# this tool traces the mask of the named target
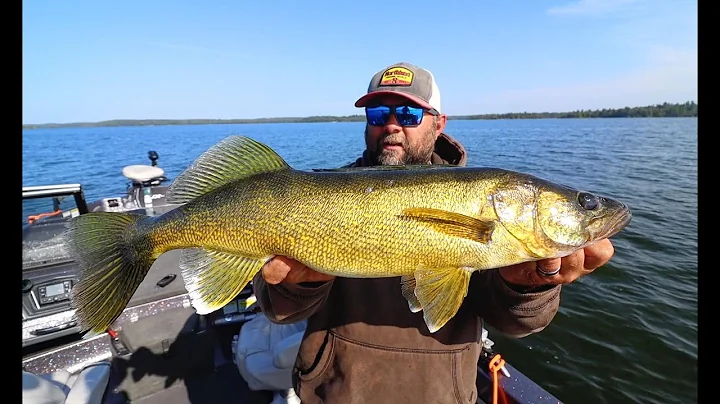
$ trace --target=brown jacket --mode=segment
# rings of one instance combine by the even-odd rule
[[[357,279],[339,277],[324,283],[297,285],[288,284],[268,285],[259,274],[253,280],[254,290],[261,308],[272,322],[289,323],[307,319],[308,324],[293,372],[294,387],[303,403],[381,404],[420,403],[475,403],[477,399],[476,379],[478,362],[481,351],[481,335],[482,319],[499,331],[512,336],[521,337],[541,330],[549,324],[558,309],[560,286],[536,293],[519,293],[509,288],[495,270],[472,274],[468,293],[459,311],[444,327],[431,335],[423,320],[422,312],[412,313],[402,295],[399,278]],[[466,155],[463,147],[448,135],[442,134],[437,141],[432,163],[466,165]],[[365,166],[369,160],[366,153],[351,165]]]

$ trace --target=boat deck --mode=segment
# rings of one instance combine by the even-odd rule
[[[190,305],[178,268],[180,251],[170,251],[156,261],[117,322],[122,328],[119,334],[119,341],[114,341],[107,333],[83,338],[77,335],[66,338],[68,345],[44,347],[36,346],[35,351],[23,357],[23,368],[31,373],[41,374],[61,370],[73,371],[88,363],[100,360],[111,360],[112,372],[105,402],[109,404],[131,403],[268,403],[272,398],[272,392],[255,392],[250,390],[231,359],[230,342],[241,326],[238,322],[220,326],[208,326],[206,317],[198,316]],[[175,279],[163,288],[156,284],[159,280],[174,273]]]

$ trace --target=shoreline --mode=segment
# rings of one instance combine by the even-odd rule
[[[448,116],[447,120],[498,120],[531,119],[582,119],[605,118],[668,118],[697,117],[697,103],[693,102],[672,104],[667,103],[651,106],[616,109],[588,110],[582,110],[567,112],[514,113]],[[63,128],[135,126],[184,125],[233,124],[284,123],[317,123],[340,122],[365,122],[365,116],[359,114],[344,116],[321,116],[233,119],[119,119],[94,122],[23,124],[22,129]]]

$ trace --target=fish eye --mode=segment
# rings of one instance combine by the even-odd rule
[[[578,202],[584,209],[589,210],[593,210],[597,208],[600,204],[599,198],[591,193],[585,192],[579,192],[578,195]]]

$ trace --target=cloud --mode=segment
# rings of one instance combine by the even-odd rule
[[[663,2],[659,0],[654,4],[649,4],[645,7],[638,9],[636,13],[625,13],[626,17],[612,25],[608,34],[611,39],[620,46],[629,46],[651,48],[659,45],[690,48],[697,48],[698,23],[697,1],[681,1]]]
[[[559,86],[498,93],[497,97],[504,101],[508,111],[513,111],[522,106],[534,111],[546,106],[554,111],[564,111],[579,108],[591,109],[646,105],[665,102],[697,101],[698,86],[697,43],[697,0],[580,0],[563,6],[548,9],[548,14],[559,16],[595,16],[604,18],[595,22],[601,28],[599,42],[617,58],[617,65],[623,64],[625,58],[629,66],[636,66],[632,70],[609,77]]]
[[[551,15],[594,15],[606,13],[611,11],[615,11],[633,3],[637,3],[637,0],[580,0],[561,6],[553,7],[547,10],[547,13]]]
[[[563,112],[584,109],[618,108],[651,105],[666,102],[698,101],[697,50],[680,49],[665,47],[655,47],[649,55],[648,62],[644,67],[606,79],[584,82],[570,83],[566,85],[538,87],[529,89],[501,91],[483,96],[484,100],[473,105],[463,105],[463,110],[448,112],[454,114],[526,112]]]

